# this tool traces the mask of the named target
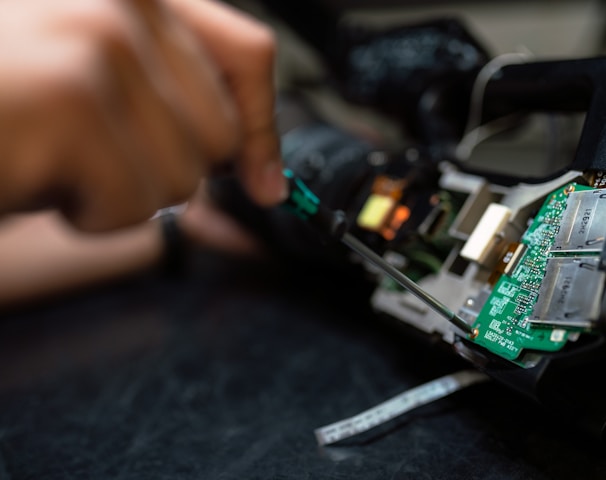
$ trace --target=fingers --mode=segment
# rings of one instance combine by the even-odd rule
[[[142,21],[142,25],[149,40],[146,44],[149,50],[146,55],[149,78],[159,90],[163,92],[170,101],[172,106],[182,114],[200,151],[207,162],[215,162],[224,160],[234,155],[240,140],[239,135],[239,122],[233,101],[225,86],[217,68],[202,48],[182,25],[163,4],[146,0],[130,0],[127,4]]]
[[[282,168],[274,118],[274,107],[273,66],[275,54],[275,42],[272,32],[267,28],[227,7],[211,1],[167,0],[183,20],[187,22],[206,48],[223,73],[237,106],[242,130],[242,145],[239,152],[238,165],[243,182],[252,198],[262,205],[271,205],[283,200],[287,194],[287,188],[282,173]]]
[[[0,3],[0,185],[0,211],[27,207],[42,198],[53,198],[76,225],[91,230],[115,228],[148,218],[156,209],[182,201],[193,193],[201,175],[223,159],[239,157],[239,173],[252,198],[265,206],[279,201],[286,195],[273,116],[272,70],[274,53],[274,39],[266,29],[219,4],[194,0],[170,0],[180,8],[168,8],[165,0],[89,0],[83,3],[72,0],[25,0]],[[191,9],[190,23],[179,13]]]
[[[263,251],[260,241],[240,225],[237,221],[215,206],[207,194],[204,180],[200,185],[196,194],[190,201],[186,210],[178,218],[179,225],[189,240],[200,246],[239,255],[251,256],[260,255]]]
[[[193,135],[181,111],[176,109],[167,96],[148,81],[148,70],[132,51],[119,49],[113,52],[108,59],[112,66],[113,77],[107,79],[104,89],[111,100],[105,103],[105,128],[109,128],[113,125],[113,141],[121,144],[130,149],[130,161],[138,161],[141,165],[139,174],[143,178],[147,177],[164,204],[173,204],[185,201],[196,187],[199,177],[204,173],[203,154],[195,144]]]
[[[4,163],[10,167],[7,177],[11,179],[1,191],[0,204],[17,209],[53,204],[59,206],[67,217],[81,229],[93,231],[117,228],[145,220],[154,213],[161,200],[162,183],[143,173],[144,165],[118,133],[120,129],[105,115],[106,101],[65,77],[62,82],[54,78],[54,87],[44,95],[39,95],[28,105],[20,103],[18,121],[14,126],[10,158]],[[54,119],[48,123],[49,114]]]
[[[0,147],[0,211],[28,208],[43,198],[57,204],[78,227],[90,230],[115,228],[147,219],[159,208],[185,200],[194,192],[200,177],[213,163],[233,155],[239,142],[239,130],[235,106],[218,73],[216,66],[158,2],[147,0],[90,0],[86,2],[24,0],[0,5],[7,15],[0,14]],[[19,12],[24,20],[15,28],[10,18],[18,18]]]
[[[103,43],[106,75],[106,91],[109,84],[110,96],[118,97],[114,102],[120,111],[115,116],[122,125],[126,140],[137,145],[137,151],[150,160],[150,174],[161,173],[173,191],[167,192],[169,203],[182,201],[191,194],[199,178],[212,164],[232,156],[239,141],[239,131],[235,108],[213,64],[187,34],[187,30],[179,27],[164,8],[156,1],[143,0],[115,1],[130,14],[117,19],[107,18],[104,23],[97,15],[95,22]],[[192,171],[191,165],[184,169],[182,164],[198,162],[198,174]],[[92,26],[79,22],[90,30]]]
[[[76,154],[87,158],[86,168],[76,168],[81,176],[71,182],[79,187],[75,195],[77,207],[66,213],[76,225],[87,230],[95,230],[118,227],[149,218],[155,210],[167,205],[183,201],[193,193],[206,164],[221,158],[233,150],[235,138],[229,98],[225,95],[213,69],[206,69],[199,59],[192,63],[190,52],[173,43],[164,33],[170,26],[162,24],[163,18],[150,7],[155,2],[145,2],[145,8],[138,2],[132,2],[133,12],[111,22],[98,24],[100,52],[99,69],[105,73],[94,92],[97,110],[81,108],[83,130]],[[205,99],[205,104],[200,111],[214,113],[213,123],[204,118],[205,124],[216,126],[217,133],[207,126],[203,136],[196,124],[202,120],[194,114]],[[187,96],[182,86],[195,83],[204,87],[205,95]],[[194,64],[188,71],[182,67],[187,63]]]
[[[61,175],[57,180],[60,185],[72,185],[69,197],[63,199],[59,206],[66,217],[81,230],[90,231],[100,231],[124,227],[149,219],[166,198],[166,184],[160,180],[158,169],[143,160],[133,142],[124,141],[123,132],[119,125],[113,123],[113,118],[106,115],[104,102],[86,97],[74,99],[71,123],[80,125],[77,138],[64,137],[69,148],[61,149],[66,153],[57,159],[62,164]],[[87,162],[77,162],[82,158],[86,158]]]

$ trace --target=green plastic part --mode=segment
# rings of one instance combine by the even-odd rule
[[[520,241],[527,246],[526,252],[510,276],[502,275],[495,285],[488,299],[484,305],[473,326],[478,329],[479,334],[473,341],[500,356],[512,361],[518,359],[523,350],[528,349],[551,352],[560,350],[567,342],[570,330],[531,325],[527,320],[537,299],[540,286],[546,271],[547,260],[551,258],[550,249],[553,244],[564,211],[566,207],[567,193],[571,187],[577,190],[591,190],[591,187],[575,184],[570,184],[552,193],[546,200]]]
[[[317,196],[312,192],[308,188],[299,178],[297,178],[291,170],[286,169],[282,172],[287,180],[288,180],[290,189],[290,194],[284,205],[286,207],[303,220],[308,220],[313,217],[318,213],[320,202]]]

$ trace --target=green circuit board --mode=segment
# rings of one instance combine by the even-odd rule
[[[545,279],[548,261],[555,258],[558,263],[566,254],[554,253],[552,249],[566,206],[569,194],[573,191],[594,190],[590,187],[576,184],[570,184],[553,192],[544,203],[519,242],[525,246],[524,251],[513,271],[499,277],[473,325],[478,331],[478,335],[473,341],[500,356],[512,361],[517,360],[523,350],[528,349],[549,352],[560,350],[567,343],[570,333],[579,329],[539,325],[528,321],[539,296],[539,291]],[[572,253],[567,259],[572,259]]]

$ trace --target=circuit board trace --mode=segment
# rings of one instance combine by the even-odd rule
[[[568,340],[571,331],[538,324],[529,321],[548,270],[548,262],[553,259],[557,262],[559,253],[551,251],[560,229],[560,223],[567,204],[568,195],[573,191],[594,190],[590,187],[574,184],[570,184],[554,192],[548,197],[519,242],[524,245],[525,250],[515,268],[508,274],[502,274],[496,282],[488,299],[473,324],[479,333],[474,342],[509,360],[515,361],[525,349],[550,352],[560,350]]]

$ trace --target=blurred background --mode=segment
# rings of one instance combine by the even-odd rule
[[[280,91],[296,91],[329,123],[341,126],[348,130],[369,135],[368,128],[375,129],[374,134],[390,146],[406,144],[407,139],[398,125],[373,111],[346,103],[327,79],[325,65],[317,50],[309,46],[276,12],[292,10],[309,14],[307,19],[310,35],[323,35],[326,17],[339,26],[370,28],[380,30],[417,24],[443,18],[457,18],[491,57],[512,53],[521,53],[533,60],[564,59],[602,55],[606,40],[606,2],[598,0],[469,1],[465,2],[448,1],[348,0],[317,0],[308,2],[264,0],[234,0],[234,5],[272,24],[276,29],[279,42],[277,80]],[[500,172],[512,169],[521,174],[542,175],[569,163],[574,153],[584,118],[584,114],[566,115],[532,115],[521,129],[496,136],[476,148],[468,163]]]

